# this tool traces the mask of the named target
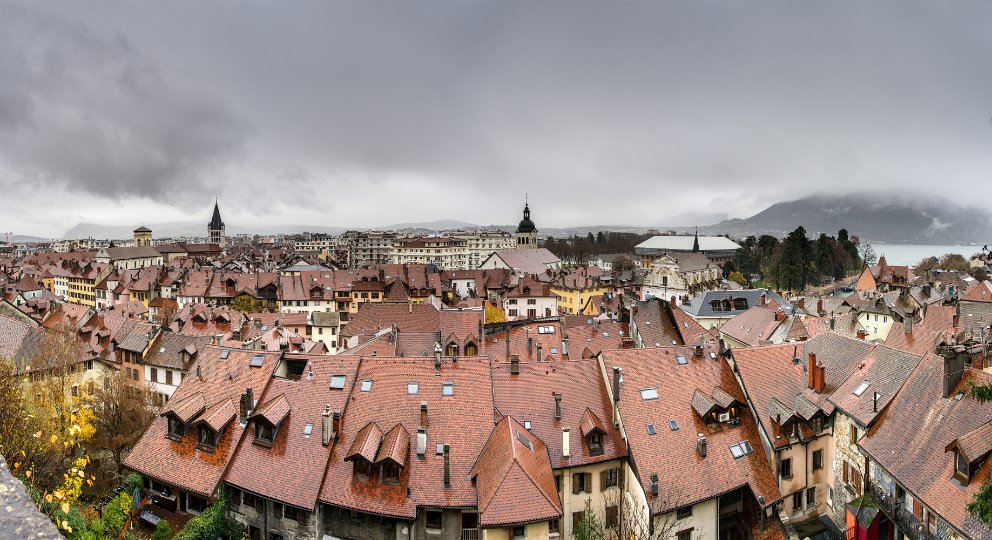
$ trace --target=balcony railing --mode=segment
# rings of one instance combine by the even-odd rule
[[[914,513],[905,507],[905,500],[898,499],[883,487],[875,484],[870,484],[871,493],[883,511],[899,530],[913,540],[938,540],[937,536],[929,532],[926,525],[919,520]]]
[[[463,528],[461,535],[461,540],[479,540],[481,535],[479,529],[469,529]]]

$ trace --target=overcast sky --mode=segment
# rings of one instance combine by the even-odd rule
[[[0,2],[0,231],[56,237],[78,222],[128,224],[207,220],[215,196],[230,224],[360,226],[451,218],[482,224],[517,222],[526,191],[539,227],[602,224],[660,225],[673,214],[724,212],[735,218],[749,215],[776,201],[829,190],[922,188],[937,191],[964,204],[988,199],[992,161],[992,2],[600,2],[481,1],[419,2],[71,1]]]

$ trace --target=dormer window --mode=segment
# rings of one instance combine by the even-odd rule
[[[255,421],[255,443],[264,446],[271,447],[274,440],[276,429],[268,422],[261,418]]]
[[[391,483],[399,483],[399,479],[401,467],[398,464],[388,461],[383,464],[382,469],[383,477],[384,481]]]
[[[177,418],[173,416],[168,416],[168,432],[167,437],[176,440],[181,440],[185,433],[186,429],[184,424]]]
[[[603,443],[602,434],[598,431],[594,431],[587,437],[589,452],[591,456],[603,455]]]
[[[216,433],[208,426],[204,425],[200,425],[198,429],[198,447],[202,449],[213,450],[216,445]]]
[[[955,477],[967,484],[970,479],[970,464],[965,456],[961,452],[957,451],[955,453]]]
[[[372,463],[367,460],[361,458],[357,458],[353,460],[354,465],[353,472],[355,478],[366,482],[369,479],[371,470]]]

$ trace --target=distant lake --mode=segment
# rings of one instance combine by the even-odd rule
[[[927,245],[905,244],[888,244],[869,242],[873,248],[876,256],[885,255],[887,263],[891,265],[914,265],[926,257],[933,256],[939,258],[944,254],[955,253],[962,255],[967,259],[982,250],[982,245]]]

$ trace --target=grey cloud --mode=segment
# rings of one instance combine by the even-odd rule
[[[98,36],[83,26],[51,17],[43,17],[17,4],[0,4],[4,15],[0,27],[0,129],[0,157],[24,179],[112,198],[131,196],[145,196],[168,202],[207,190],[212,168],[226,166],[226,160],[238,155],[245,139],[246,127],[219,99],[203,89],[188,89],[147,62],[124,35]]]

